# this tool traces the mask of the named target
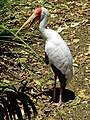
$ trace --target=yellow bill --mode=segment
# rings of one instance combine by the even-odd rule
[[[22,29],[23,28],[31,21],[31,25],[30,23],[31,26],[35,20],[36,17],[34,13],[28,18],[28,19],[20,28],[16,33],[17,35]]]

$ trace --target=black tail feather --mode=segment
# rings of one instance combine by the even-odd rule
[[[66,85],[66,80],[68,79],[66,79],[64,74],[57,68],[52,64],[51,63],[51,67],[55,75],[57,75],[59,79],[61,87],[63,88],[61,89],[65,89]]]

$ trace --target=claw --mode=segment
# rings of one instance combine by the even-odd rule
[[[62,106],[63,102],[56,103],[52,102],[51,101],[51,105],[59,107]]]

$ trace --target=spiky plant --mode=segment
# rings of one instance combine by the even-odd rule
[[[32,111],[31,113],[32,109],[33,110],[34,118],[37,114],[36,108],[34,104],[30,98],[25,92],[26,90],[27,92],[26,85],[27,83],[24,84],[24,85],[17,90],[16,89],[15,87],[5,86],[0,86],[0,120],[21,120],[26,119],[30,120],[31,118]]]

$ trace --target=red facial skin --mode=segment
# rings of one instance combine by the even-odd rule
[[[42,8],[37,8],[34,12],[35,15],[37,16],[41,16],[42,10]]]
[[[38,8],[34,11],[35,17],[36,15],[36,20],[40,20],[42,11],[42,8]]]
[[[42,12],[42,8],[38,8],[34,11],[35,17],[31,23],[30,22],[30,26],[38,21],[40,21],[41,16]]]

